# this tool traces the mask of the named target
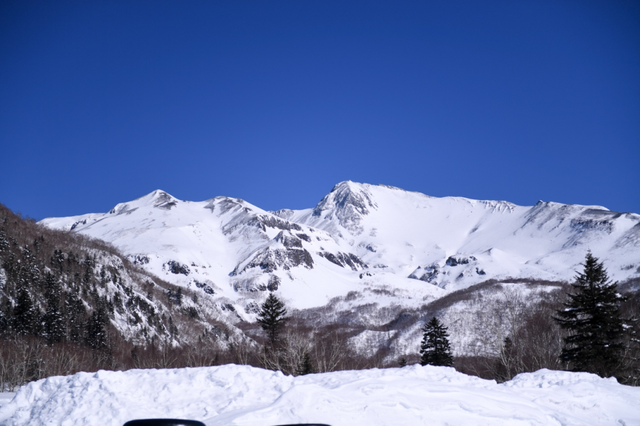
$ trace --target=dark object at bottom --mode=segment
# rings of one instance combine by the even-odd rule
[[[139,420],[132,420],[125,423],[124,426],[205,426],[205,424],[199,421],[192,420],[174,419],[141,419]]]
[[[142,419],[138,420],[132,420],[125,423],[124,426],[206,426],[202,422],[193,420],[171,419]],[[277,426],[331,426],[326,424],[308,423],[300,423],[296,424],[276,425]]]

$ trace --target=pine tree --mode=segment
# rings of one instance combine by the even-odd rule
[[[274,347],[278,344],[279,338],[281,332],[287,319],[286,316],[287,311],[282,301],[276,297],[273,293],[270,293],[268,297],[261,307],[261,310],[258,315],[257,320],[261,327],[267,335],[267,341],[270,347]]]
[[[624,328],[620,313],[620,305],[624,298],[617,292],[617,283],[611,283],[603,264],[588,251],[583,272],[578,274],[576,278],[576,283],[571,285],[575,292],[568,294],[568,300],[564,305],[564,309],[557,312],[556,320],[563,329],[568,330],[569,334],[564,340],[564,347],[560,356],[561,360],[570,364],[572,370],[595,373],[603,377],[613,376],[618,368],[623,349],[622,339],[624,334]]]
[[[12,306],[7,298],[0,298],[0,339],[4,335],[9,333],[11,324],[10,320],[13,314]]]
[[[82,342],[84,335],[86,312],[85,306],[82,301],[78,296],[76,292],[72,290],[67,296],[65,302],[65,306],[67,322],[67,332],[65,333],[72,342],[77,343]]]
[[[43,334],[49,343],[56,343],[62,341],[65,337],[65,327],[63,315],[60,309],[61,287],[59,282],[51,273],[46,273],[44,282],[46,305],[46,310],[42,320],[43,326]]]
[[[102,350],[107,348],[106,324],[108,319],[102,307],[100,307],[93,311],[87,323],[86,342],[92,349],[98,350]]]
[[[40,316],[40,312],[33,302],[31,295],[25,286],[22,284],[18,290],[18,294],[16,300],[16,305],[13,310],[12,324],[12,328],[15,333],[21,335],[38,335],[40,331],[39,324]]]
[[[421,357],[420,365],[453,366],[453,359],[448,338],[448,333],[446,327],[434,316],[423,328],[423,338],[420,351]]]

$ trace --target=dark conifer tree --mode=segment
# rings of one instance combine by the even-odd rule
[[[13,310],[13,315],[11,321],[13,331],[17,334],[22,335],[38,335],[40,330],[39,328],[40,312],[34,304],[31,295],[25,286],[21,285],[18,290],[18,294],[16,300],[16,305]]]
[[[67,332],[66,334],[71,341],[75,343],[81,343],[83,339],[84,335],[86,315],[86,308],[76,292],[72,291],[67,294],[65,305],[67,324]]]
[[[558,311],[556,319],[561,327],[568,331],[569,335],[564,338],[564,347],[560,356],[561,360],[568,363],[574,371],[583,371],[595,373],[603,377],[607,377],[615,374],[620,362],[623,349],[622,341],[624,333],[623,323],[620,313],[620,306],[623,298],[617,291],[617,283],[611,283],[603,264],[588,251],[582,272],[576,278],[576,283],[572,285],[574,292],[568,295],[568,300],[564,305],[564,309]]]
[[[92,349],[99,350],[103,350],[107,348],[107,340],[106,325],[108,318],[102,307],[100,307],[93,311],[87,323],[86,338],[86,342]]]
[[[62,341],[65,337],[65,328],[63,316],[60,308],[61,288],[59,281],[51,273],[46,273],[44,281],[46,305],[46,310],[43,319],[43,334],[49,343],[56,343]]]
[[[13,311],[11,305],[8,300],[9,299],[4,298],[0,298],[0,339],[4,335],[9,333],[10,329],[10,320],[12,316]]]
[[[7,252],[10,247],[10,245],[5,233],[4,230],[0,229],[0,254],[5,252],[6,250]]]
[[[65,259],[64,254],[61,250],[55,249],[50,261],[51,266],[59,273],[62,273],[64,269],[64,263]]]
[[[268,297],[262,306],[257,318],[257,321],[266,334],[268,343],[271,347],[275,347],[279,341],[279,337],[287,319],[286,316],[287,311],[282,301],[276,297],[273,293],[270,293]]]
[[[420,365],[453,366],[453,358],[448,338],[448,333],[446,327],[434,316],[423,328],[423,338],[420,351],[421,357]]]

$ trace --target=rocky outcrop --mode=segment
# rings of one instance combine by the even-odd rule
[[[343,267],[348,267],[355,271],[356,271],[368,268],[368,265],[364,262],[357,256],[351,253],[345,253],[339,252],[335,254],[328,252],[318,252],[317,254],[322,257],[339,266]]]
[[[364,230],[360,224],[362,217],[368,214],[371,209],[376,209],[377,205],[373,200],[370,194],[360,187],[355,185],[351,182],[342,182],[334,187],[330,193],[323,198],[313,210],[313,216],[321,217],[325,214],[325,219],[332,219],[334,215],[340,225],[355,235],[359,234]]]

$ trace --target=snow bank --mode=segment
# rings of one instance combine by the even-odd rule
[[[478,425],[640,425],[640,389],[620,385],[613,379],[603,379],[591,374],[543,370],[521,375],[504,384],[464,375],[450,368],[413,366],[395,369],[348,371],[292,377],[275,372],[244,366],[228,365],[216,367],[116,372],[79,373],[72,376],[54,377],[28,384],[19,390],[11,401],[0,407],[0,425],[118,425],[135,418],[170,417],[197,419],[210,426],[234,425],[251,426],[303,422],[320,422],[337,426],[474,424]]]

